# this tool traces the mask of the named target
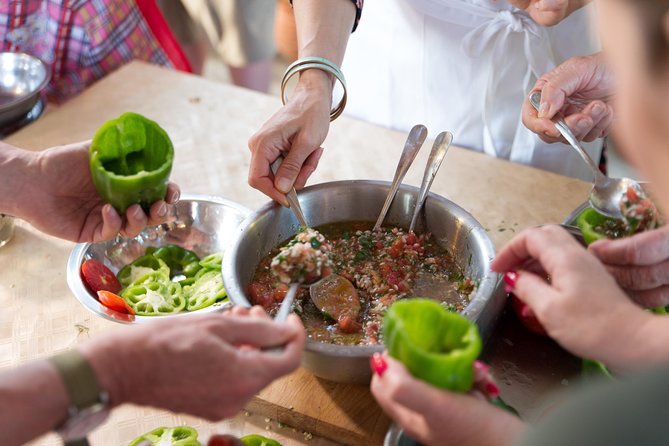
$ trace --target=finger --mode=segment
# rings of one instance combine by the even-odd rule
[[[257,305],[252,307],[249,311],[250,315],[258,318],[272,320],[272,319],[263,307]]]
[[[250,309],[246,307],[243,307],[239,305],[235,305],[230,311],[222,313],[223,316],[227,316],[240,317],[248,316]]]
[[[124,236],[131,238],[137,236],[147,225],[147,217],[139,204],[132,204],[126,211],[126,222],[121,231]]]
[[[264,151],[258,150],[252,150],[252,156],[248,179],[249,185],[265,194],[285,207],[289,206],[285,195],[274,187],[274,176],[271,171],[270,165],[276,160],[276,155],[273,159],[265,156]]]
[[[645,308],[653,308],[666,307],[669,303],[669,285],[665,285],[653,289],[640,291],[638,290],[629,290],[625,289],[625,292],[638,304]]]
[[[610,108],[606,104],[601,101],[593,101],[581,111],[571,114],[565,118],[567,124],[573,132],[577,139],[587,141],[591,141],[602,134],[602,128],[606,123]],[[595,138],[593,135],[597,135]]]
[[[660,263],[648,266],[623,266],[611,265],[607,266],[607,270],[614,276],[618,284],[623,288],[630,290],[649,290],[669,284],[669,260]]]
[[[101,208],[102,220],[102,227],[98,231],[93,241],[95,242],[112,239],[121,231],[122,225],[122,220],[114,208],[110,204],[106,204]]]
[[[171,205],[175,204],[179,201],[181,192],[179,186],[174,183],[170,182],[168,185],[165,200],[166,203]]]
[[[523,102],[522,119],[525,126],[540,137],[544,142],[551,143],[560,141],[561,136],[554,124],[550,119],[538,118],[538,111],[530,104],[529,97]]]
[[[204,324],[210,331],[226,342],[233,345],[249,345],[258,348],[266,348],[282,346],[299,336],[302,330],[293,323],[278,323],[269,319],[250,316],[244,317],[231,317],[223,318],[219,316],[207,320]]]
[[[148,223],[152,225],[159,225],[167,220],[168,210],[168,205],[164,200],[160,200],[153,203],[150,208]]]
[[[322,147],[320,147],[307,157],[297,178],[295,184],[296,189],[300,189],[304,187],[308,179],[313,173],[317,167],[324,150]]]
[[[603,263],[607,265],[623,265],[648,266],[662,262],[669,258],[669,227],[663,227],[663,228],[645,232],[626,238],[615,240],[603,240],[595,242],[589,246],[589,250]]]
[[[300,320],[296,315],[292,315],[286,320],[286,325],[291,326],[294,330],[295,336],[285,343],[282,349],[274,351],[257,351],[254,353],[249,353],[250,360],[254,367],[259,363],[252,358],[257,355],[262,366],[269,374],[272,379],[289,373],[296,369],[300,364],[305,345],[306,333]],[[268,321],[273,324],[275,322]]]
[[[589,115],[582,113],[573,114],[565,118],[565,122],[575,136],[577,140],[582,140],[594,127],[596,123],[593,120]]]
[[[275,188],[284,194],[289,192],[294,185],[301,169],[304,163],[309,156],[320,147],[321,141],[317,141],[303,132],[297,135],[294,139],[291,147],[280,166],[277,172],[274,184]]]
[[[558,297],[551,285],[546,282],[544,278],[527,271],[519,271],[515,286],[513,292],[517,297],[528,305],[534,312],[541,323],[545,326],[547,310],[552,303],[551,300]]]
[[[599,138],[602,138],[608,135],[611,131],[612,123],[613,125],[614,113],[613,108],[607,105],[605,114],[597,125],[593,128],[589,134],[585,136],[583,140],[587,142],[593,141]]]

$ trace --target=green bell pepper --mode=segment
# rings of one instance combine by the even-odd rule
[[[106,122],[95,134],[89,152],[89,161],[92,177],[97,190],[101,197],[123,215],[129,206],[135,203],[140,203],[146,211],[152,203],[164,198],[173,163],[174,151],[172,143],[166,132],[155,122],[135,113],[124,113],[119,118]]]
[[[173,428],[161,427],[153,430],[137,438],[130,443],[129,446],[137,446],[147,441],[150,445],[171,446],[201,446],[201,444],[198,440],[198,434],[196,430],[187,426],[179,426]]]
[[[187,277],[192,277],[201,269],[201,265],[199,263],[200,259],[194,252],[176,245],[169,245],[156,249],[152,255],[156,258],[164,261],[168,266],[172,277],[179,274],[183,274]]]
[[[220,271],[221,267],[223,254],[222,252],[218,252],[205,257],[200,261],[200,265],[204,268],[211,270],[216,270]]]
[[[216,302],[226,300],[227,296],[220,271],[211,270],[196,279],[194,283],[184,288],[184,294],[187,300],[187,311],[195,311],[212,305]]]
[[[247,446],[283,446],[278,441],[256,434],[250,434],[252,435],[247,435],[241,438],[242,443]]]
[[[587,208],[578,215],[575,223],[581,231],[585,240],[586,244],[590,244],[598,240],[610,238],[620,238],[630,234],[630,230],[625,228],[625,224],[620,220],[614,219],[600,214],[591,207]]]
[[[482,342],[476,325],[460,315],[448,311],[435,301],[427,299],[411,298],[396,301],[388,310],[384,318],[383,332],[385,344],[391,357],[401,361],[414,376],[441,388],[462,392],[470,390],[474,377],[473,364],[482,349]]]
[[[121,296],[132,308],[137,315],[148,316],[171,314],[183,310],[186,306],[187,301],[180,284],[173,282],[168,282],[154,281],[136,285],[131,285],[122,291]]]
[[[135,260],[121,269],[117,275],[119,281],[123,287],[127,287],[131,285],[138,284],[148,281],[155,281],[161,275],[165,281],[170,281],[170,268],[164,261],[156,258],[152,255],[145,255]]]

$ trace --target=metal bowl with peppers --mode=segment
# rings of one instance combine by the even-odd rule
[[[236,203],[222,198],[200,195],[184,195],[174,208],[168,222],[159,226],[147,228],[134,238],[118,238],[111,241],[96,243],[77,244],[70,255],[67,268],[68,285],[75,296],[87,309],[106,319],[124,323],[140,323],[156,318],[146,314],[158,314],[162,317],[186,317],[190,314],[219,311],[230,306],[228,302],[206,302],[215,294],[209,293],[209,285],[221,280],[221,274],[215,264],[221,260],[207,256],[213,253],[225,252],[238,226],[251,211]],[[122,308],[123,302],[118,302],[119,308],[114,310],[114,302],[105,306],[97,294],[91,290],[82,276],[82,267],[90,260],[98,261],[110,271],[113,278],[100,274],[101,282],[119,280],[119,286],[134,295],[134,299],[125,299],[135,314],[130,314]],[[186,299],[175,299],[174,308],[156,312],[149,306],[153,297],[145,295],[164,290],[151,290],[152,287],[170,287],[169,283],[190,291]],[[194,287],[196,278],[213,279],[198,289]],[[170,275],[173,281],[149,280],[154,275]],[[147,279],[144,283],[131,284],[143,278]],[[180,273],[177,277],[166,271],[176,271]]]

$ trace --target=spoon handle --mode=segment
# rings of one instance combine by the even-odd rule
[[[397,167],[391,187],[379,216],[374,226],[374,231],[378,230],[381,226],[400,185],[409,168],[416,156],[427,136],[427,128],[419,124],[412,128],[407,139]]]
[[[305,217],[301,208],[299,200],[297,196],[294,186],[286,195],[289,206],[295,215],[298,222],[301,227],[308,227]],[[276,175],[276,173],[283,160],[283,156],[280,156],[272,163],[271,168],[273,174]]]
[[[283,301],[282,301],[281,305],[274,318],[274,321],[281,322],[285,321],[288,316],[291,312],[293,302],[299,287],[299,283],[291,283],[289,288]]]
[[[409,232],[413,232],[420,212],[427,197],[427,195],[434,179],[451,144],[453,139],[453,134],[449,132],[442,132],[437,136],[428,159],[423,177],[418,199],[415,206],[413,216],[410,225]]]
[[[553,120],[555,126],[560,133],[579,154],[582,158],[589,166],[593,172],[595,184],[601,184],[608,181],[608,177],[602,174],[598,167],[572,132],[560,114],[558,114]],[[541,103],[541,92],[535,91],[529,97],[530,102],[534,108],[538,111]]]

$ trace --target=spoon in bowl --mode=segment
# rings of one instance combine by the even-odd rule
[[[591,169],[594,177],[594,185],[589,197],[589,201],[591,206],[600,213],[613,218],[625,220],[621,207],[621,203],[627,192],[630,187],[639,192],[643,191],[639,183],[629,178],[610,178],[603,174],[571,131],[561,115],[559,114],[552,120],[560,133],[571,145],[579,154]],[[541,92],[537,91],[530,95],[529,100],[532,106],[538,111],[541,103]]]

